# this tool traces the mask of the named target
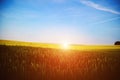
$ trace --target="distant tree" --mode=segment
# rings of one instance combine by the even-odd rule
[[[113,44],[116,45],[120,45],[120,41],[117,41]]]

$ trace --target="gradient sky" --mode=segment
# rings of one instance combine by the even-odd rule
[[[115,41],[120,40],[120,8],[119,3],[120,5],[120,0],[0,0],[0,39],[14,40],[23,41],[42,42],[51,43],[60,43],[67,42],[75,44],[113,44]]]

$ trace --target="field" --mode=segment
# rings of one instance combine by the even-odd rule
[[[8,41],[0,40],[0,80],[120,80],[120,46],[105,46],[107,45],[101,46],[95,46],[75,45],[71,45],[69,49],[63,49],[61,45],[55,44],[43,44],[22,42],[12,41]]]

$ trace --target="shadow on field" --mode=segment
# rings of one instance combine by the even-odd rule
[[[53,49],[41,48],[33,47],[15,46],[2,46],[1,44],[0,49],[0,80],[120,80],[120,50],[114,50],[96,51],[79,51],[71,50]]]

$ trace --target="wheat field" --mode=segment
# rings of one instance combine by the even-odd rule
[[[9,41],[5,41],[1,40],[0,43],[0,79],[3,80],[119,80],[120,78],[120,46],[90,46],[70,45],[72,46],[68,49],[63,49],[57,44],[47,44],[29,43],[25,42]]]

